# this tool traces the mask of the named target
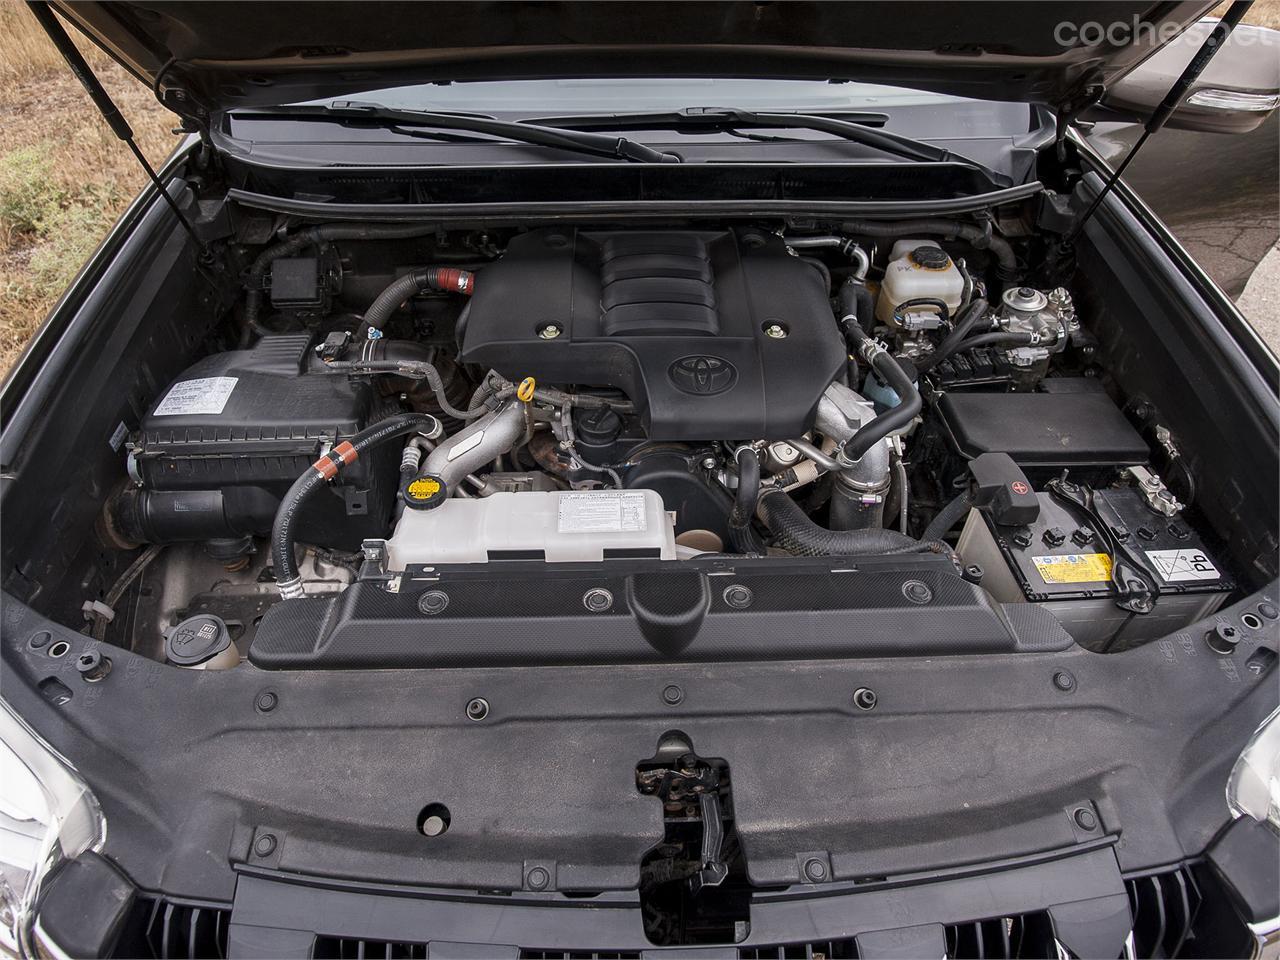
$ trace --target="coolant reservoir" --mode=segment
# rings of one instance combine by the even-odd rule
[[[674,521],[656,490],[622,490],[501,492],[478,499],[451,498],[430,510],[406,509],[386,543],[388,570],[404,570],[408,565],[451,563],[480,563],[500,559],[539,559],[549,562],[597,562],[614,557],[649,557],[675,560]]]
[[[895,243],[879,292],[876,309],[877,319],[884,324],[911,329],[929,329],[937,327],[941,320],[937,307],[929,304],[909,305],[904,312],[906,320],[894,320],[895,311],[909,301],[924,298],[938,299],[945,303],[949,314],[954,314],[962,304],[965,279],[949,255],[934,243],[926,240],[905,240]]]

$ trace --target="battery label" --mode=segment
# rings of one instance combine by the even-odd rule
[[[1167,583],[1174,583],[1194,581],[1217,581],[1222,577],[1218,570],[1202,551],[1195,549],[1170,549],[1167,550],[1146,551],[1146,555],[1151,562],[1157,574]]]
[[[1109,555],[1100,553],[1088,554],[1032,557],[1033,561],[1043,581],[1048,584],[1061,584],[1107,582],[1111,579],[1112,563]]]

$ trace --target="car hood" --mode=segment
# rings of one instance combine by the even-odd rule
[[[167,107],[192,118],[238,106],[298,102],[411,82],[614,76],[694,76],[811,78],[879,82],[991,100],[1018,100],[1069,108],[1093,97],[1156,50],[1155,38],[1168,38],[1213,6],[1208,2],[987,3],[697,2],[596,3],[582,2],[385,3],[338,2],[310,5],[275,2],[53,2],[56,9],[136,74],[154,85]],[[1135,44],[1134,25],[1144,25]]]

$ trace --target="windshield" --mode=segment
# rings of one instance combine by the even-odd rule
[[[820,112],[883,109],[900,106],[972,102],[959,97],[876,84],[794,80],[686,78],[585,78],[413,85],[363,92],[353,99],[372,101],[394,108],[449,112],[573,114],[578,113],[666,112],[693,107],[731,107],[759,111]],[[329,103],[331,97],[314,103]]]

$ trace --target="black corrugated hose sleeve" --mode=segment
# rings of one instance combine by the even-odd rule
[[[812,521],[792,498],[779,488],[767,488],[761,493],[757,510],[760,517],[775,537],[776,545],[796,555],[810,556],[888,555],[923,552],[950,553],[944,544],[916,540],[898,532],[881,528],[872,528],[836,531],[827,529]]]
[[[743,447],[738,451],[737,458],[738,486],[734,505],[731,511],[728,523],[731,545],[737,553],[753,555],[764,555],[764,544],[752,526],[760,490],[761,468],[757,453],[751,447]]]
[[[966,492],[959,495],[945,505],[932,520],[924,532],[922,538],[927,541],[934,540],[940,540],[966,516],[972,505],[970,494]]]
[[[474,285],[474,273],[451,267],[429,267],[419,270],[415,270],[396,279],[381,292],[364,314],[365,328],[381,329],[395,312],[408,298],[421,291],[432,290],[470,295]]]
[[[882,350],[874,355],[872,365],[899,397],[899,403],[860,427],[844,445],[844,456],[851,461],[857,461],[875,444],[890,434],[907,426],[922,410],[922,399],[916,387],[893,356],[886,351]],[[844,323],[845,334],[853,341],[865,342],[871,339],[856,323]]]
[[[411,433],[438,436],[441,430],[438,419],[428,414],[406,413],[387,418],[358,433],[348,442],[340,444],[310,467],[293,483],[277,510],[272,531],[272,560],[277,583],[286,599],[302,596],[294,553],[295,541],[294,531],[298,513],[302,505],[331,478],[370,449],[388,440]]]
[[[987,300],[979,297],[973,301],[959,317],[954,328],[941,342],[934,352],[916,361],[917,370],[923,372],[932,368],[956,351],[962,342],[972,331],[977,322],[985,315],[989,305]]]

